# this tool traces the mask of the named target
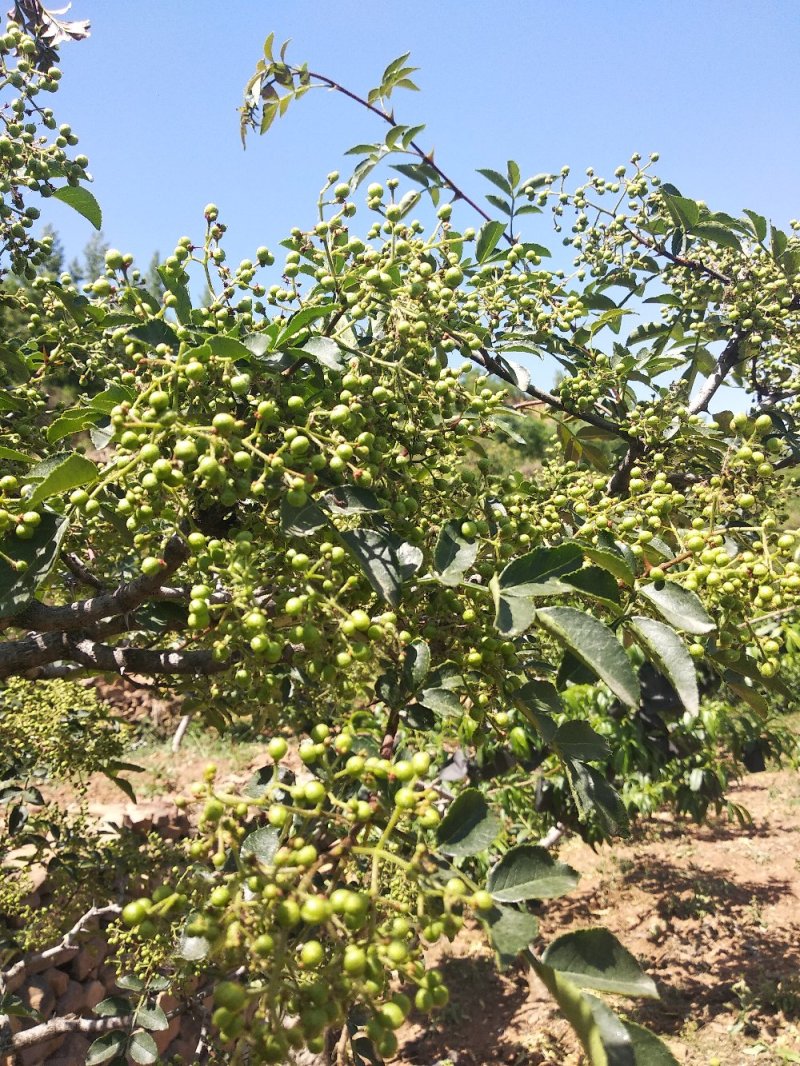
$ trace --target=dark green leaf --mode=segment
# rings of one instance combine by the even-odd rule
[[[160,319],[152,319],[147,322],[129,329],[128,334],[153,348],[162,343],[167,345],[174,350],[178,349],[180,343],[173,329]]]
[[[30,506],[34,507],[43,501],[53,496],[62,494],[77,487],[89,485],[98,478],[98,469],[94,463],[77,452],[73,452],[51,469],[47,475],[36,487],[28,502]]]
[[[641,968],[634,956],[630,954],[610,931],[600,928],[593,928],[573,931],[558,938],[545,951],[542,957],[543,962],[580,987],[634,997],[659,998],[655,983]]]
[[[493,842],[500,831],[502,824],[498,816],[490,811],[486,799],[477,789],[469,788],[459,794],[450,806],[437,831],[437,841],[439,849],[445,854],[460,857],[476,855],[486,850]]]
[[[613,607],[619,604],[620,596],[617,582],[609,571],[599,566],[588,566],[564,576],[563,580],[577,591],[596,599],[600,600]]]
[[[323,512],[315,502],[309,499],[306,503],[300,506],[293,506],[285,496],[281,503],[280,514],[281,528],[290,536],[307,537],[328,524],[328,520]]]
[[[398,607],[400,599],[400,588],[402,577],[400,565],[395,549],[388,539],[375,531],[366,529],[356,529],[341,533],[342,540],[358,562],[374,590],[382,599],[393,607]]]
[[[240,856],[245,857],[252,854],[261,864],[266,866],[271,865],[280,844],[280,832],[271,826],[264,826],[255,830],[245,837],[240,847]]]
[[[672,684],[686,710],[693,714],[699,711],[699,698],[694,664],[682,640],[670,626],[646,617],[638,616],[631,619],[627,624],[637,641],[643,648],[648,658]]]
[[[174,276],[170,271],[163,267],[158,267],[157,272],[167,290],[176,297],[175,309],[178,319],[183,325],[191,322],[191,315],[192,307],[187,287]]]
[[[98,203],[93,194],[82,186],[64,186],[53,191],[52,196],[71,207],[89,221],[98,232],[102,226],[102,212]]]
[[[119,1031],[113,1031],[102,1036],[93,1042],[86,1053],[85,1066],[95,1066],[108,1061],[121,1053],[127,1041],[127,1034]]]
[[[504,223],[497,221],[488,221],[482,226],[478,236],[476,247],[476,259],[478,263],[484,263],[494,250],[503,235],[505,228]]]
[[[119,996],[111,996],[100,1001],[93,1009],[93,1013],[101,1017],[119,1017],[126,1016],[132,1013],[132,1005],[128,998]]]
[[[535,620],[608,685],[623,703],[633,708],[638,706],[640,696],[638,680],[624,650],[612,631],[596,618],[572,607],[554,607],[537,610]]]
[[[619,580],[630,586],[634,583],[635,575],[625,556],[620,551],[607,547],[581,544],[580,546],[584,554],[596,564],[606,570]]]
[[[487,888],[495,900],[502,902],[520,902],[525,900],[555,898],[572,891],[578,885],[579,875],[573,868],[554,859],[545,848],[531,844],[523,844],[509,850],[491,870],[487,882]]]
[[[511,562],[491,583],[496,608],[495,627],[505,636],[518,636],[533,622],[536,612],[533,600],[541,596],[560,595],[571,591],[570,586],[558,579],[582,566],[583,557],[581,549],[575,544],[567,543],[554,548],[540,548]]]
[[[341,485],[325,493],[320,499],[321,504],[335,514],[348,515],[371,512],[381,510],[381,505],[375,495],[370,489],[358,486],[348,485]]]
[[[693,591],[684,588],[674,582],[668,581],[662,584],[650,583],[639,586],[639,593],[651,602],[668,623],[678,630],[697,635],[708,633],[716,627],[699,598]]]
[[[525,951],[538,934],[538,919],[528,912],[510,907],[496,906],[484,917],[492,945],[497,954],[500,966],[504,968],[512,964],[521,952]]]
[[[126,974],[118,978],[116,983],[120,988],[136,992],[140,992],[144,990],[145,986],[144,982],[139,978],[131,974]]]
[[[465,571],[471,568],[477,556],[479,544],[476,540],[464,537],[461,533],[461,520],[453,520],[444,525],[436,542],[433,559],[435,576],[442,584],[453,587],[459,585],[463,579]]]
[[[159,1055],[157,1046],[152,1036],[147,1032],[143,1030],[139,1030],[133,1033],[128,1044],[127,1052],[134,1062],[140,1064],[152,1064],[158,1061]]]
[[[221,334],[209,336],[206,342],[209,346],[213,354],[219,358],[228,359],[235,361],[242,360],[250,360],[252,352],[240,339]]]
[[[611,787],[603,776],[592,767],[574,759],[565,759],[565,766],[576,803],[584,820],[592,814],[597,817],[601,825],[610,833],[625,832],[628,826],[628,817],[626,808],[616,791]]]
[[[0,555],[0,618],[10,618],[27,604],[40,584],[46,579],[56,562],[62,540],[68,526],[67,519],[48,511],[44,511],[39,526],[35,529],[33,537],[27,540],[13,539],[13,544],[8,538],[0,544],[4,553],[27,564],[25,572],[17,572]]]
[[[562,723],[556,731],[550,743],[564,756],[582,761],[603,761],[609,757],[610,753],[608,742],[590,726],[588,722],[581,720],[569,720]]]

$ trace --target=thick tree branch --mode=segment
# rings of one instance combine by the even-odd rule
[[[716,363],[714,369],[696,398],[690,404],[688,409],[692,415],[706,411],[711,400],[723,383],[727,376],[740,360],[740,349],[744,335],[737,332],[731,337]]]
[[[79,936],[93,921],[118,915],[122,909],[114,904],[103,907],[94,907],[81,916],[71,929],[65,934],[59,944],[20,960],[4,971],[0,972],[0,988],[7,993],[14,992],[32,975],[61,964],[78,953],[80,946],[76,941]]]
[[[11,622],[15,628],[35,629],[40,632],[62,632],[83,629],[103,619],[129,613],[145,602],[159,599],[162,585],[191,555],[186,541],[176,534],[171,537],[164,548],[162,570],[154,575],[142,575],[112,591],[104,591],[93,597],[62,606],[53,606],[34,601],[14,616]],[[172,599],[174,590],[165,588],[165,599]]]
[[[212,674],[228,669],[229,661],[217,662],[210,651],[151,650],[104,644],[85,634],[58,633],[54,634],[37,634],[25,639],[0,643],[0,678],[29,674],[38,668],[61,662],[76,663],[83,667],[99,673],[137,674],[146,676]]]

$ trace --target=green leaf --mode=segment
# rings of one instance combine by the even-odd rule
[[[593,545],[580,544],[581,549],[586,556],[596,564],[606,570],[619,580],[630,586],[634,585],[635,575],[633,570],[623,554],[608,547],[597,547]]]
[[[502,237],[505,229],[504,223],[497,221],[488,221],[482,226],[478,236],[476,247],[476,259],[478,263],[484,263],[494,250]]]
[[[161,343],[165,344],[175,351],[178,349],[180,343],[174,330],[166,323],[158,319],[152,319],[147,322],[129,329],[127,334],[154,348]]]
[[[0,445],[0,458],[10,461],[27,463],[31,463],[35,462],[34,458],[24,453],[8,447]]]
[[[154,1039],[149,1033],[143,1030],[138,1030],[132,1034],[127,1047],[127,1052],[134,1062],[140,1064],[148,1064],[157,1063],[159,1056],[158,1049]]]
[[[219,334],[208,337],[206,342],[216,357],[234,361],[245,360],[249,361],[252,356],[251,350],[241,340],[227,335]]]
[[[56,495],[60,495],[74,488],[91,484],[97,479],[99,471],[95,464],[77,452],[73,452],[51,469],[47,475],[38,485],[31,496],[28,502],[30,506],[34,507],[46,499]]]
[[[127,1034],[120,1031],[113,1031],[102,1036],[93,1042],[86,1053],[85,1066],[95,1066],[108,1061],[121,1053],[127,1041]]]
[[[694,663],[684,643],[671,627],[647,617],[636,616],[626,624],[650,660],[671,683],[686,710],[692,714],[697,714],[699,710],[699,697]]]
[[[460,716],[464,711],[458,694],[451,689],[440,686],[432,686],[423,690],[418,697],[419,702],[430,710],[438,714],[446,716]]]
[[[581,720],[569,720],[562,723],[556,731],[550,743],[555,748],[565,757],[583,761],[604,761],[610,756],[610,749],[607,741],[590,726],[588,722]]]
[[[479,548],[478,541],[465,538],[461,533],[461,520],[453,520],[444,525],[439,535],[434,549],[433,560],[435,577],[444,585],[455,587],[462,582],[465,571],[471,568],[475,561]]]
[[[118,978],[116,983],[120,988],[136,992],[142,992],[145,988],[144,982],[139,978],[131,974],[126,974]]]
[[[565,764],[572,793],[584,821],[593,813],[604,829],[610,834],[627,832],[628,818],[627,810],[620,797],[603,776],[591,766],[571,758],[565,758]]]
[[[542,962],[558,972],[579,987],[634,997],[659,998],[655,983],[641,968],[638,962],[609,930],[601,928],[575,930],[558,938],[544,951]]]
[[[525,951],[538,934],[539,924],[535,916],[523,910],[502,906],[495,906],[485,915],[481,916],[486,924],[492,945],[497,954],[501,969],[511,965],[521,952]]]
[[[588,566],[564,576],[564,581],[582,594],[599,600],[612,607],[618,607],[620,600],[619,590],[616,579],[605,569],[598,566]]]
[[[691,230],[700,219],[700,208],[697,202],[687,198],[675,195],[664,194],[664,200],[668,210],[675,222],[685,231]]]
[[[52,196],[71,207],[89,221],[98,232],[102,226],[102,212],[98,203],[93,194],[85,188],[80,186],[65,186],[52,191]]]
[[[2,552],[28,565],[24,572],[15,571],[0,555],[0,618],[11,618],[30,601],[39,585],[47,578],[56,562],[63,537],[68,527],[68,519],[48,511],[44,511],[39,525],[30,539],[6,538],[0,545]]]
[[[531,844],[523,844],[509,850],[490,871],[486,887],[496,901],[503,902],[520,902],[526,900],[556,898],[573,890],[578,885],[579,875],[573,868],[554,859],[545,848]]]
[[[550,743],[556,731],[556,726],[550,715],[563,713],[563,704],[555,686],[549,682],[540,680],[531,680],[513,693],[513,702],[522,712],[546,743]]]
[[[737,236],[731,230],[726,227],[714,222],[705,222],[695,225],[692,231],[693,235],[712,242],[722,247],[730,248],[737,251],[741,251],[741,244]]]
[[[507,195],[512,195],[512,186],[506,178],[497,171],[489,168],[478,168],[477,172],[491,182],[498,188]]]
[[[757,240],[762,244],[766,238],[768,230],[767,222],[765,218],[759,214],[745,208],[744,213],[749,219],[752,225],[752,228]]]
[[[375,495],[371,490],[364,487],[349,485],[341,485],[327,492],[320,498],[319,502],[334,514],[343,515],[349,515],[372,512],[382,510],[381,505]]]
[[[486,850],[494,841],[502,827],[501,819],[490,811],[485,797],[475,788],[469,788],[459,794],[450,806],[437,831],[437,843],[440,851],[448,855],[460,857],[476,855]]]
[[[430,651],[427,643],[421,639],[416,639],[405,648],[402,668],[404,681],[408,690],[414,692],[419,689],[430,671],[431,659]]]
[[[181,282],[167,269],[163,267],[157,267],[157,272],[167,290],[176,297],[175,311],[179,321],[183,324],[189,324],[191,320],[192,305],[186,285]]]
[[[401,570],[395,549],[388,539],[375,531],[367,529],[356,529],[341,533],[342,540],[359,564],[376,593],[386,602],[396,608],[400,600]]]
[[[306,537],[311,535],[328,524],[328,520],[322,510],[314,501],[309,499],[306,503],[300,506],[293,506],[285,496],[281,501],[280,514],[280,520],[283,531],[292,536]]]
[[[674,582],[668,581],[663,584],[648,583],[640,586],[638,592],[653,604],[666,621],[675,628],[694,635],[705,634],[717,627],[705,609],[699,597],[692,591],[686,589]]]
[[[341,349],[337,342],[327,337],[317,336],[309,339],[303,346],[302,351],[307,352],[322,365],[331,370],[340,371],[345,368],[341,356]]]
[[[94,1006],[93,1013],[101,1017],[121,1017],[126,1016],[132,1013],[132,1007],[128,998],[119,996],[111,996],[102,1000]]]
[[[240,856],[245,857],[252,854],[260,864],[267,866],[271,865],[280,844],[280,832],[271,826],[264,826],[255,830],[245,837],[240,847]]]
[[[619,699],[629,707],[637,708],[640,696],[639,682],[624,650],[612,631],[600,621],[584,612],[571,607],[553,607],[537,610],[536,621],[562,644],[577,658],[603,680]]]
[[[158,1004],[155,1006],[140,1006],[137,1012],[137,1023],[141,1025],[142,1029],[146,1029],[153,1033],[160,1033],[170,1028],[170,1022]]]
[[[573,543],[567,543],[554,548],[537,548],[532,552],[513,561],[490,583],[494,596],[496,609],[495,626],[502,635],[516,636],[524,632],[533,621],[536,613],[533,599],[540,596],[560,595],[571,591],[571,587],[558,579],[578,569],[584,558],[581,549]]]

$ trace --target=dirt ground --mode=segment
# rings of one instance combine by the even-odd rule
[[[663,815],[639,827],[631,839],[593,850],[576,838],[565,838],[558,856],[582,873],[579,888],[563,900],[548,901],[541,909],[539,949],[569,929],[601,924],[610,928],[656,980],[662,999],[640,1003],[619,999],[615,1007],[663,1036],[680,1063],[689,1066],[765,1066],[800,1062],[800,773],[786,769],[747,776],[729,795],[751,813],[752,825],[742,827],[722,819],[701,828]],[[428,1028],[409,1023],[400,1031],[401,1047],[396,1066],[578,1066],[583,1062],[574,1037],[545,992],[523,967],[499,975],[479,929],[465,929],[453,944],[435,948],[435,963],[444,970],[452,1001]],[[132,776],[142,806],[171,807],[170,797],[200,777],[209,758],[219,763],[221,779],[242,784],[264,759],[258,744],[216,745],[208,735],[189,735],[176,757],[165,743],[130,753],[131,760],[142,764],[146,773]],[[91,790],[93,812],[100,818],[134,810],[109,781]]]
[[[657,983],[662,1000],[638,1005],[619,999],[617,1006],[664,1037],[680,1063],[695,1066],[737,1066],[800,1063],[800,775],[790,770],[748,776],[730,796],[749,810],[754,824],[741,828],[724,821],[703,828],[663,818],[644,826],[630,841],[594,851],[578,840],[566,841],[558,856],[581,872],[581,885],[570,897],[547,903],[541,914],[541,946],[570,929],[593,924],[606,924],[638,958]],[[489,1066],[494,1064],[576,1066],[582,1061],[567,1025],[559,1017],[545,991],[521,969],[498,975],[479,937],[466,931],[438,959],[450,986],[451,1002],[434,1028],[406,1027],[398,1061],[405,1066]]]

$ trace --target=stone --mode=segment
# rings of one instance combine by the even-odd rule
[[[92,1009],[107,996],[107,991],[103,983],[98,980],[93,980],[85,986],[86,1007],[90,1010]]]
[[[32,1010],[38,1012],[44,1020],[48,1019],[56,1005],[56,997],[42,974],[30,979],[27,985],[20,992],[20,997],[25,1005]]]
[[[58,999],[56,1006],[58,1016],[64,1016],[72,1014],[79,1015],[87,1006],[86,992],[85,987],[80,983],[74,980],[69,980],[65,991]]]
[[[56,997],[61,997],[66,992],[70,979],[68,973],[64,970],[54,967],[44,972],[42,976]]]
[[[79,981],[84,981],[98,968],[108,953],[108,945],[103,937],[94,937],[82,945],[79,952],[72,962],[71,967],[72,976]]]
[[[72,1034],[66,1039],[56,1055],[48,1061],[47,1066],[84,1066],[86,1058],[91,1042],[88,1038],[80,1034]]]

